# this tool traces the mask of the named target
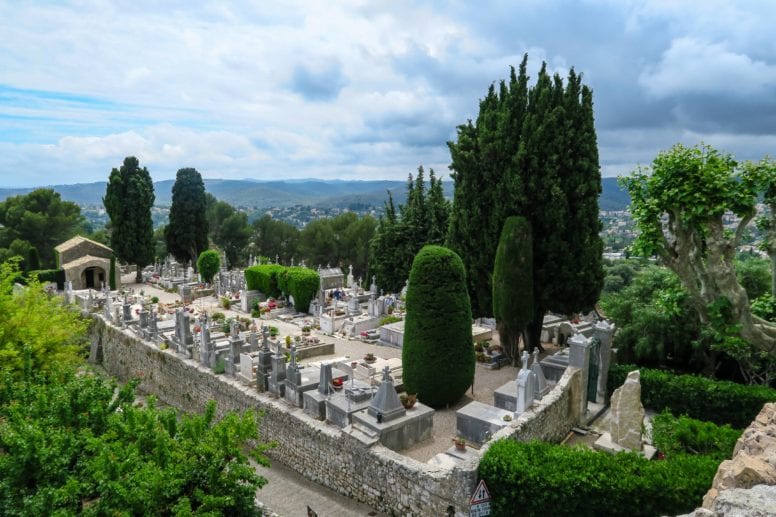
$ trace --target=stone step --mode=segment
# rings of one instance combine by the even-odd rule
[[[367,446],[371,446],[379,441],[379,435],[375,432],[369,429],[363,427],[357,424],[351,424],[344,428],[343,432],[347,433],[354,437]]]

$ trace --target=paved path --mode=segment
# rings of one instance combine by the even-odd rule
[[[258,473],[268,479],[269,483],[257,492],[256,499],[264,504],[270,510],[284,517],[306,516],[308,505],[319,517],[334,516],[385,516],[368,506],[346,497],[306,479],[279,462],[273,460],[272,467],[268,469],[260,466],[255,467]]]

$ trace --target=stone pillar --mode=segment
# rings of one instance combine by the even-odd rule
[[[605,400],[607,388],[608,372],[611,361],[611,349],[616,325],[605,320],[595,323],[594,330],[594,335],[600,342],[600,347],[599,372],[597,386],[597,401],[603,403]]]
[[[534,384],[534,399],[539,400],[550,390],[545,377],[538,357],[539,353],[538,348],[535,348],[533,354],[533,359],[530,368],[534,376],[535,383]]]
[[[522,366],[518,373],[516,383],[517,391],[517,395],[515,412],[520,414],[528,410],[534,402],[534,390],[537,383],[536,376],[531,370],[530,365],[530,358],[528,352],[524,351],[521,358]]]
[[[226,373],[232,376],[236,376],[237,372],[237,365],[239,364],[240,356],[244,342],[244,341],[240,336],[238,329],[237,322],[232,321],[231,333],[229,341],[230,351],[229,356],[229,360],[226,365]]]
[[[580,409],[580,417],[583,419],[587,411],[587,398],[588,380],[590,361],[591,340],[585,337],[581,334],[575,334],[568,340],[569,350],[569,366],[580,368],[582,371],[582,389]]]
[[[215,361],[212,343],[210,337],[210,333],[209,322],[205,321],[201,327],[201,334],[200,338],[201,342],[200,351],[200,364],[205,367],[212,369],[215,365]]]
[[[124,301],[122,307],[123,312],[122,314],[124,323],[127,324],[131,321],[132,317],[131,312],[131,305],[126,294],[125,293]]]

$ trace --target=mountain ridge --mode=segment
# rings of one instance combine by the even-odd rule
[[[320,207],[347,207],[353,204],[381,207],[387,199],[387,192],[391,191],[396,205],[405,203],[407,181],[381,180],[329,180],[317,179],[295,180],[254,180],[204,179],[206,190],[217,198],[238,207],[260,209],[301,205]],[[36,188],[53,188],[65,200],[74,202],[82,206],[101,206],[107,182],[99,182],[53,185]],[[616,178],[603,178],[599,205],[600,209],[610,211],[625,210],[630,202],[629,195],[617,185]],[[155,206],[170,206],[174,180],[154,181]],[[28,194],[35,188],[0,188],[0,201],[12,196]],[[444,181],[443,185],[446,197],[452,199],[453,185],[451,181]]]

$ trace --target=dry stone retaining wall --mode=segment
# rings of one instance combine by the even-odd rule
[[[256,409],[264,412],[260,427],[262,438],[278,445],[267,454],[273,459],[278,460],[312,480],[383,511],[404,515],[446,515],[451,506],[457,515],[468,515],[468,499],[477,483],[477,461],[471,461],[453,469],[431,466],[403,456],[380,445],[368,447],[337,428],[311,418],[299,408],[292,408],[266,394],[256,392],[225,376],[216,376],[193,361],[181,358],[169,350],[161,350],[152,344],[141,340],[129,331],[108,325],[102,318],[92,314],[94,321],[91,331],[91,360],[101,362],[106,371],[123,382],[137,376],[142,379],[140,390],[154,394],[163,401],[186,411],[201,412],[208,401],[215,400],[221,415],[230,410],[240,411]]]

